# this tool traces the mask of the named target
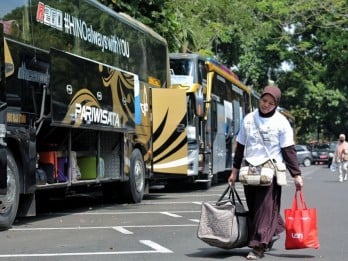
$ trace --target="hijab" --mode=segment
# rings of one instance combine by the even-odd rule
[[[267,118],[273,116],[279,104],[281,96],[281,92],[279,88],[278,87],[269,85],[270,86],[266,86],[263,91],[260,98],[267,94],[271,95],[274,99],[276,104],[273,110],[267,113],[262,113],[260,109],[259,108],[259,113],[261,117]]]

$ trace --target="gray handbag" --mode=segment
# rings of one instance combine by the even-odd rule
[[[215,204],[207,202],[202,202],[200,222],[197,233],[197,237],[206,243],[212,246],[227,249],[246,247],[248,243],[248,211],[246,211],[234,186],[228,186]],[[230,191],[228,200],[224,200],[225,195]],[[236,196],[237,202],[235,199]]]

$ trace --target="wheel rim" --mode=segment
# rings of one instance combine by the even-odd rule
[[[136,188],[137,191],[140,192],[142,191],[144,184],[144,173],[143,166],[141,161],[137,160],[135,165],[134,168],[134,173]]]
[[[14,202],[15,198],[16,187],[16,183],[13,170],[8,166],[7,167],[7,191],[6,196],[1,197],[0,214],[3,214],[8,212],[8,211],[12,206]]]
[[[305,159],[304,162],[304,166],[308,167],[309,165],[310,167],[310,160],[309,159]]]

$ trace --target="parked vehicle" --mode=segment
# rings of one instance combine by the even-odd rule
[[[307,149],[306,145],[295,145],[296,152],[297,156],[298,162],[304,166],[307,167],[311,165],[313,160],[311,152]]]
[[[170,88],[168,44],[166,40],[149,28],[125,14],[116,13],[95,0],[68,0],[52,1],[48,0],[32,1],[0,1],[0,191],[0,230],[10,228],[16,216],[32,216],[36,214],[36,193],[43,189],[48,197],[58,191],[66,192],[87,189],[101,189],[107,198],[118,198],[128,203],[139,203],[149,190],[150,183],[164,174],[186,174],[189,163],[187,158],[186,95],[184,90]]]
[[[321,163],[328,164],[329,160],[329,156],[330,148],[329,144],[325,143],[319,143],[314,145],[312,151],[313,163],[318,164],[316,163]]]
[[[179,179],[185,182],[193,182],[200,185],[204,188],[208,188],[219,180],[219,177],[225,176],[231,174],[234,138],[240,127],[241,120],[251,108],[249,104],[250,98],[250,88],[242,83],[234,73],[230,71],[227,67],[211,58],[202,57],[198,54],[176,53],[170,53],[170,59],[171,81],[171,88],[177,90],[186,90],[187,104],[187,114],[185,118],[187,126],[187,137],[181,136],[184,139],[179,144],[186,144],[186,154],[182,159],[172,163],[172,165],[185,162],[185,169],[186,173],[177,173],[178,169],[163,178],[170,179],[167,183],[179,181]],[[163,153],[159,153],[160,159]],[[175,173],[181,175],[172,175]]]

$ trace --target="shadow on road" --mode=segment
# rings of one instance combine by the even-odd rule
[[[218,259],[224,259],[232,257],[244,257],[248,254],[249,250],[248,248],[244,248],[238,249],[228,250],[213,248],[200,248],[198,252],[187,254],[185,255],[191,258],[197,258],[201,259],[208,258],[213,259],[211,258]]]

